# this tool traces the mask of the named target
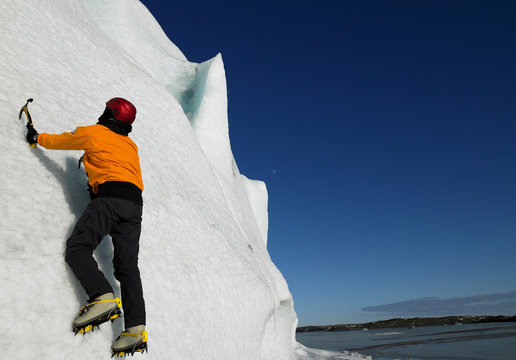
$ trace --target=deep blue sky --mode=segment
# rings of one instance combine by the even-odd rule
[[[241,172],[251,178],[265,180],[269,193],[269,253],[285,277],[293,294],[300,325],[359,322],[402,316],[471,312],[472,307],[449,307],[449,303],[474,304],[475,295],[508,293],[516,289],[516,69],[516,1],[365,1],[213,1],[179,2],[142,0],[163,28],[190,61],[202,62],[222,52],[228,82],[229,122],[232,148]],[[516,313],[516,295],[483,298],[487,306],[478,312]],[[409,301],[430,297],[442,298],[430,312],[425,301],[411,301],[412,314],[402,308]],[[373,312],[374,307],[400,302],[396,311]],[[414,311],[414,303],[423,305]]]

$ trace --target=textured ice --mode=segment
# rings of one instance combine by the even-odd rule
[[[0,136],[1,199],[0,224],[2,231],[0,242],[0,322],[7,327],[0,339],[3,359],[107,359],[111,343],[122,329],[122,321],[101,326],[100,330],[85,336],[73,336],[70,323],[87,297],[63,261],[66,240],[77,218],[88,203],[85,173],[76,166],[81,153],[29,148],[24,139],[25,127],[18,117],[19,110],[29,96],[35,99],[29,106],[37,131],[58,133],[94,123],[103,110],[105,101],[114,96],[126,97],[136,105],[138,113],[131,136],[139,146],[145,191],[140,263],[148,314],[149,350],[147,359],[247,359],[294,359],[310,356],[295,340],[296,316],[288,286],[267,253],[267,191],[264,183],[246,178],[240,174],[231,150],[228,132],[226,80],[221,55],[201,64],[189,63],[179,49],[168,39],[147,9],[138,0],[53,0],[3,0],[0,4],[0,117],[2,125]],[[112,247],[108,236],[96,251],[97,262],[116,289],[117,284],[112,274]]]

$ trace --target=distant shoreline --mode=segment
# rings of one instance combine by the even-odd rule
[[[516,322],[516,316],[503,316],[458,316],[436,317],[396,318],[360,324],[340,324],[334,325],[308,326],[298,327],[295,332],[326,332],[345,331],[358,330],[375,329],[398,328],[407,328],[429,326],[437,326],[463,324],[475,324],[497,322]]]

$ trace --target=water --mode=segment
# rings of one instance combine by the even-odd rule
[[[486,324],[475,324],[410,328],[332,332],[296,333],[297,341],[308,347],[334,351],[347,350],[370,356],[375,360],[516,360],[516,323],[488,323]]]

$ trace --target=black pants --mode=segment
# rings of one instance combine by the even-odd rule
[[[115,278],[120,282],[122,302],[126,328],[145,324],[145,307],[138,263],[139,241],[141,229],[142,206],[128,200],[108,197],[102,197],[92,200],[78,221],[67,243],[66,254],[66,261],[90,298],[93,299],[99,296],[113,291],[111,286],[99,268],[93,256],[93,252],[107,233],[111,236],[114,248],[113,266]]]

